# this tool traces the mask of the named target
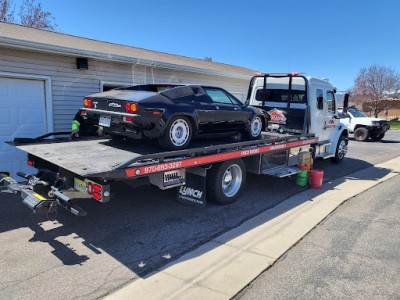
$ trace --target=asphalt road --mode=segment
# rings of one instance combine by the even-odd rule
[[[400,174],[393,178],[374,187],[347,201],[314,229],[270,268],[261,275],[250,285],[234,298],[235,300],[278,299],[400,299],[400,291]]]
[[[20,199],[6,194],[0,194],[0,299],[14,298],[91,299],[100,297],[174,259],[220,234],[239,225],[246,220],[273,206],[305,188],[296,186],[293,178],[277,179],[264,176],[257,176],[248,174],[246,190],[237,203],[227,206],[219,206],[211,203],[203,208],[191,207],[175,202],[175,190],[161,191],[154,187],[146,187],[133,189],[125,185],[113,186],[117,194],[110,203],[102,204],[92,200],[80,200],[78,204],[88,211],[88,216],[83,218],[76,217],[59,208],[58,216],[35,216],[22,203]],[[361,143],[350,141],[348,157],[339,165],[331,164],[329,160],[315,162],[315,168],[324,170],[326,181],[344,176],[377,163],[386,161],[399,155],[400,131],[391,130],[382,142]]]

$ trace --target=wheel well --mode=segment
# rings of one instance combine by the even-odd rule
[[[368,129],[366,125],[356,125],[354,129],[355,132],[358,128],[364,128]]]
[[[349,133],[347,129],[344,129],[341,135],[346,137],[347,139],[349,135]]]

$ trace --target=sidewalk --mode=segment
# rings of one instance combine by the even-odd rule
[[[364,298],[381,299],[400,299],[400,176],[397,176],[351,199],[329,216],[275,264],[261,275],[248,287],[237,296],[234,300],[243,299],[358,299]]]
[[[335,209],[345,201],[380,183],[396,176],[400,170],[400,157],[389,161],[357,172],[350,175],[325,184],[322,190],[307,190],[288,199],[271,209],[247,221],[238,227],[220,236],[143,278],[137,280],[110,295],[106,299],[210,299],[228,299],[234,296],[260,274],[274,263],[293,246]]]

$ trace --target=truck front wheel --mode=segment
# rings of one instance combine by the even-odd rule
[[[347,153],[347,143],[346,138],[342,135],[341,135],[338,141],[337,147],[336,149],[335,156],[330,158],[333,163],[340,163],[344,158]]]
[[[246,171],[245,166],[242,160],[235,160],[231,161],[228,161],[215,165],[208,171],[207,178],[207,198],[219,204],[224,205],[232,203],[236,201],[239,195],[243,188],[246,178]]]
[[[369,137],[369,133],[368,129],[364,128],[365,127],[361,127],[357,129],[356,129],[354,133],[354,139],[358,141],[367,141]]]

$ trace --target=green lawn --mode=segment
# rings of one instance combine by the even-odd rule
[[[395,128],[400,129],[400,120],[393,120],[389,122],[391,123],[390,124],[391,128]]]

